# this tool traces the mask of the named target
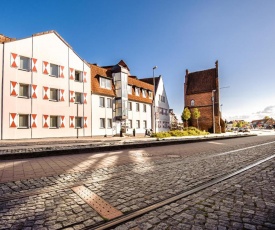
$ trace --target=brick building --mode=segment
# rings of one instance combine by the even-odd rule
[[[218,61],[216,61],[215,68],[189,73],[188,69],[186,71],[184,87],[184,97],[185,107],[189,108],[192,114],[194,108],[198,108],[201,115],[199,119],[199,128],[209,132],[213,132],[213,119],[215,122],[215,133],[224,132],[224,121],[221,119],[219,107],[219,89],[218,66]],[[197,121],[192,118],[189,121],[189,125],[192,126],[197,127]],[[215,98],[213,103],[212,98]],[[214,104],[214,109],[212,108]]]

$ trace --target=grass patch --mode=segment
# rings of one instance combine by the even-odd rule
[[[154,133],[150,136],[152,137],[160,138],[173,137],[192,136],[206,135],[210,134],[208,132],[204,131],[202,131],[194,127],[187,127],[189,128],[185,128],[182,130],[175,130],[167,132],[164,132]]]

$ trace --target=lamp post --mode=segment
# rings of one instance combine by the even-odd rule
[[[154,66],[153,69],[153,83],[154,87],[153,94],[154,101],[153,105],[154,109],[154,113],[153,117],[154,123],[154,133],[156,133],[156,107],[155,100],[156,102],[155,93],[155,82],[154,71],[157,67],[158,66]]]
[[[212,105],[213,115],[212,113],[213,117],[213,133],[215,133],[215,121],[214,108],[214,92],[216,92],[216,90],[212,90]]]

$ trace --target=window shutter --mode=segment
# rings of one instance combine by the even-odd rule
[[[31,90],[31,97],[33,98],[37,98],[37,90],[36,92],[37,88],[37,85],[32,85]]]
[[[84,128],[85,128],[89,127],[87,125],[87,117],[84,117]]]
[[[60,96],[59,94],[60,101],[64,101],[64,92],[65,90],[64,89],[60,89],[59,92]]]
[[[48,95],[48,91],[49,87],[47,87],[43,86],[43,100],[48,100],[49,99]]]
[[[10,128],[16,128],[17,126],[17,114],[15,113],[10,113]]]
[[[87,104],[87,93],[84,93],[83,96],[83,103],[86,104]]]
[[[10,95],[13,96],[17,96],[18,94],[18,83],[16,82],[11,81],[10,84]]]
[[[59,121],[60,127],[61,128],[65,128],[65,116],[61,116],[59,117],[60,119],[60,123]]]
[[[32,58],[32,72],[37,72],[36,64],[37,60],[38,59]]]
[[[44,74],[48,75],[49,73],[49,63],[45,61],[43,61],[43,65],[42,68],[43,74]]]
[[[85,82],[87,82],[86,76],[87,72],[83,72],[83,82],[87,83]]]
[[[70,91],[70,102],[74,102],[75,100],[74,99],[75,95],[74,91]]]
[[[70,68],[70,78],[68,79],[73,80],[74,80],[74,69],[72,68]]]
[[[60,69],[59,74],[60,78],[64,78],[64,71],[63,73],[64,69],[64,66],[60,66]]]
[[[37,128],[37,114],[31,114],[31,128]]]
[[[19,58],[18,54],[12,53],[11,54],[11,67],[16,68],[18,68],[19,64]]]
[[[43,115],[43,128],[49,128],[49,123],[48,125],[49,121],[49,116],[47,115]]]
[[[74,128],[74,116],[70,116],[70,128]]]

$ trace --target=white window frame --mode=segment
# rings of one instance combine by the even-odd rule
[[[74,81],[79,82],[83,82],[83,72],[78,70],[75,70],[75,77]]]
[[[51,115],[50,118],[50,127],[51,129],[55,129],[59,128],[59,116],[53,115]],[[55,122],[54,126],[52,122],[54,118],[55,120],[54,124]]]
[[[19,62],[19,68],[20,70],[29,71],[31,70],[31,59],[29,57],[21,56],[20,56],[19,60],[20,64]]]
[[[19,93],[18,97],[23,98],[30,98],[30,85],[29,84],[19,83]],[[21,94],[21,85],[23,87],[27,87],[27,95]]]
[[[51,101],[59,101],[59,89],[54,88],[50,88],[50,92],[49,99]],[[56,98],[52,98],[52,92],[55,91],[56,91]]]
[[[145,112],[147,112],[147,108],[146,104],[143,104],[143,112],[147,113]]]
[[[154,98],[153,97],[153,95],[152,91],[149,91],[148,94],[150,99]]]
[[[140,107],[139,103],[136,103],[136,112],[139,112],[140,111]]]
[[[18,114],[18,128],[21,129],[28,129],[30,126],[30,118],[29,114]],[[23,118],[23,117],[27,120],[22,123],[26,123],[25,122],[28,124],[24,125],[26,124],[22,125],[21,123],[21,119],[19,118]]]
[[[75,117],[75,128],[80,129],[78,128],[83,128],[83,117]],[[80,125],[77,123],[80,122]]]
[[[129,102],[128,100],[128,106],[127,104],[128,108],[128,111],[132,111],[132,102]]]
[[[112,120],[113,119],[109,118],[107,120],[107,128],[110,129],[112,128]]]
[[[77,92],[75,92],[75,104],[83,104],[83,93]]]
[[[136,87],[135,90],[135,94],[136,96],[140,96],[140,88]]]
[[[99,82],[100,80],[100,87],[103,88],[107,89],[111,89],[111,84],[112,86],[111,81],[111,79],[107,79],[107,78],[100,77]]]
[[[49,73],[50,76],[58,78],[59,76],[59,66],[55,64],[51,63],[50,64],[50,75]],[[53,67],[56,67],[57,69],[57,73],[53,72]]]
[[[144,89],[142,89],[142,94],[143,98],[146,98],[146,90]]]
[[[136,120],[136,129],[140,129],[140,120]]]
[[[104,108],[105,106],[105,98],[103,97],[99,97],[99,107]],[[102,104],[102,102],[103,102],[103,103]]]
[[[147,121],[145,120],[143,120],[143,128],[146,129],[147,127]]]
[[[127,85],[127,90],[128,94],[131,94],[132,96],[132,86],[131,85]]]
[[[105,127],[105,119],[104,118],[100,118],[100,124],[99,122],[100,129],[104,129]]]
[[[105,99],[107,100],[107,106],[106,104],[107,108],[112,108],[112,99],[110,98]]]

